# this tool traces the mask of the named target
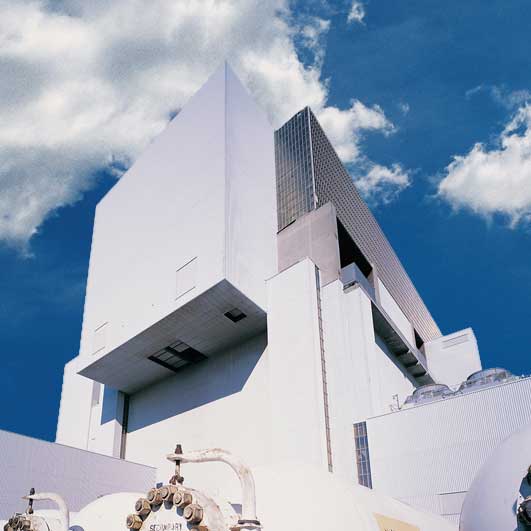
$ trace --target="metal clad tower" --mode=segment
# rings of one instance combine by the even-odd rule
[[[280,231],[303,215],[329,202],[335,206],[339,221],[385,285],[404,313],[412,323],[419,338],[425,342],[441,337],[441,332],[373,215],[361,197],[350,175],[343,165],[310,108],[306,107],[275,132],[275,146],[277,181],[278,227]]]

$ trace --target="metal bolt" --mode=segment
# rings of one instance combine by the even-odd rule
[[[135,504],[135,510],[139,515],[144,517],[148,515],[151,511],[151,506],[149,502],[144,498],[139,498]]]
[[[146,497],[148,501],[152,506],[156,506],[161,505],[162,501],[162,497],[160,491],[161,490],[157,488],[153,488],[148,492]]]
[[[142,528],[143,520],[136,514],[130,514],[129,516],[128,514],[126,521],[126,525],[128,529],[138,530]]]
[[[202,507],[197,504],[190,504],[184,509],[183,514],[184,518],[191,524],[196,524],[200,523],[203,518],[203,511]]]
[[[160,491],[162,500],[165,502],[172,502],[174,497],[174,495],[177,491],[177,487],[173,485],[167,485],[162,487],[161,487]]]
[[[178,490],[174,495],[173,501],[174,500],[175,505],[180,508],[183,508],[191,504],[193,500],[190,492],[183,490]]]

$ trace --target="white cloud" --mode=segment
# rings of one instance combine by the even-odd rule
[[[394,200],[398,194],[411,185],[411,179],[409,173],[400,164],[394,164],[390,167],[388,167],[376,164],[372,164],[369,170],[362,176],[355,178],[355,184],[362,195],[371,203],[388,203]]]
[[[519,221],[531,220],[531,104],[525,103],[520,107],[501,133],[494,148],[490,149],[479,142],[465,156],[455,156],[452,162],[447,166],[445,175],[438,185],[438,195],[447,201],[455,208],[465,208],[484,216],[499,214],[506,215],[514,227]]]
[[[365,8],[362,2],[358,1],[359,0],[354,0],[351,6],[347,19],[349,23],[353,22],[362,23],[366,15]]]
[[[0,191],[0,240],[23,247],[51,213],[80,199],[85,191],[94,185],[95,173],[103,168],[126,167],[156,134],[164,128],[171,114],[180,108],[224,59],[228,59],[240,77],[277,126],[305,105],[312,107],[346,163],[361,159],[360,140],[364,131],[373,130],[389,134],[394,129],[379,106],[368,107],[356,100],[345,110],[328,104],[328,80],[322,79],[321,70],[329,22],[319,18],[298,19],[290,12],[288,0],[249,1],[245,0],[192,0],[188,2],[124,0],[84,2],[80,0],[44,1],[0,0]],[[305,61],[299,57],[303,48]]]
[[[410,111],[410,105],[406,102],[400,102],[398,105],[399,110],[401,111],[403,115],[407,115]]]

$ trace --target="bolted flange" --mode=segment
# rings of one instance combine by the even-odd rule
[[[143,517],[146,517],[151,511],[151,506],[149,502],[145,498],[141,498],[136,501],[135,506],[135,510],[137,514]]]
[[[196,524],[200,523],[203,518],[203,510],[201,506],[197,504],[190,504],[184,509],[183,514],[184,518],[191,524]]]
[[[162,487],[161,486],[160,491],[161,497],[164,502],[172,502],[175,494],[177,491],[177,487],[173,485],[166,485]]]
[[[126,525],[128,529],[138,530],[141,529],[143,522],[142,518],[139,515],[135,514],[130,514],[129,516],[128,514],[126,521]]]
[[[173,499],[175,506],[180,508],[184,508],[192,503],[193,499],[191,493],[185,490],[179,489],[174,495]]]
[[[161,489],[155,488],[149,490],[146,496],[146,497],[149,503],[153,506],[157,506],[162,504],[162,496],[160,490]]]

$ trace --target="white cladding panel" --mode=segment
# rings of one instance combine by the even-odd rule
[[[325,352],[328,383],[331,437],[334,462],[334,472],[349,480],[357,478],[353,429],[353,424],[368,417],[388,412],[393,401],[393,395],[398,395],[401,402],[413,391],[413,386],[402,370],[394,364],[385,344],[374,333],[370,300],[362,289],[357,288],[344,290],[341,281],[335,281],[321,289]]]
[[[415,388],[403,369],[393,362],[394,357],[380,337],[375,336],[375,354],[371,361],[373,392],[375,396],[374,405],[374,411],[371,415],[376,415],[388,413],[397,406],[398,401],[401,405],[409,395],[411,395]]]
[[[399,306],[381,280],[377,277],[377,287],[378,301],[382,307],[391,319],[398,329],[412,345],[415,345],[415,340],[413,326],[402,311]]]
[[[477,343],[473,330],[468,328],[445,336],[425,344],[424,348],[429,369],[433,374],[436,381],[451,386],[457,385],[464,381],[471,374],[482,369],[482,366]]]
[[[56,436],[56,442],[58,443],[83,449],[87,449],[87,445],[89,434],[93,396],[94,382],[89,379],[77,374],[77,359],[75,358],[67,363],[64,368],[62,389]]]
[[[174,450],[176,443],[182,444],[184,450],[194,450],[204,448],[221,447],[239,456],[253,466],[260,464],[269,459],[270,449],[269,373],[266,340],[264,334],[214,357],[187,368],[174,375],[135,394],[130,397],[126,458],[133,461],[146,463],[158,468],[158,480],[167,482],[173,473],[173,467],[164,457]],[[212,465],[215,470],[211,483],[214,489],[221,489],[225,483],[233,484],[233,473],[224,465]],[[204,479],[203,474],[213,472],[211,467],[193,466],[186,470],[187,482]]]
[[[226,236],[227,240],[225,252],[227,279],[254,302],[265,310],[267,302],[266,280],[277,273],[277,219],[276,186],[273,130],[264,112],[258,107],[231,70],[226,68],[226,196],[227,200],[226,221]]]
[[[80,354],[89,358],[84,363],[88,365],[153,325],[225,278],[260,307],[265,308],[266,298],[265,280],[276,273],[276,202],[273,131],[263,113],[254,103],[229,68],[224,66],[210,79],[145,151],[97,207],[89,272]]]
[[[88,278],[80,355],[100,357],[158,321],[207,288],[222,279],[224,268],[225,227],[225,76],[223,69],[216,73],[144,152],[97,206]],[[176,286],[179,270],[195,258],[195,279],[186,278],[186,284],[196,286],[186,291]],[[102,345],[96,331],[106,322],[106,348],[95,350]]]
[[[317,282],[315,265],[307,258],[268,280],[268,345],[270,372],[272,454],[277,462],[299,462],[327,468],[327,453],[324,412],[323,383],[317,299]]]
[[[531,421],[531,411],[528,406],[531,400],[531,379],[527,378],[518,381],[441,400],[436,402],[402,410],[398,412],[369,419],[367,425],[373,484],[374,488],[384,493],[433,510],[434,506],[433,496],[463,493],[467,491],[474,477],[493,449],[510,434]],[[438,500],[441,510],[448,510],[450,499]]]
[[[62,495],[71,511],[78,511],[88,503],[100,496],[121,491],[145,491],[153,486],[155,479],[155,470],[149,467],[100,455],[82,450],[6,432],[0,430],[0,519],[9,518],[15,511],[22,512],[28,504],[20,498],[29,493],[30,486],[36,488],[37,492],[56,492]],[[47,506],[42,502],[36,504],[36,508],[56,507],[52,505]]]

